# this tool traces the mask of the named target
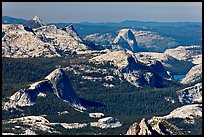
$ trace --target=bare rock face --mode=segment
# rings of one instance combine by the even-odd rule
[[[3,109],[7,110],[11,108],[15,108],[18,106],[29,106],[33,105],[36,101],[38,96],[42,93],[45,94],[48,92],[52,92],[59,98],[68,103],[72,106],[76,108],[81,110],[85,110],[86,109],[82,106],[80,101],[78,97],[73,88],[69,78],[66,76],[65,72],[61,69],[56,69],[46,77],[45,78],[44,80],[31,84],[28,88],[22,89],[19,91],[18,91],[13,95],[9,98],[9,101],[2,104],[2,109]]]
[[[137,43],[137,42],[133,33],[130,29],[123,29],[121,30],[120,30],[118,35],[113,42],[115,44],[119,45],[122,49],[131,50],[133,52],[138,52],[139,50]]]
[[[166,71],[164,67],[160,61],[154,61],[149,65],[151,66],[149,66],[152,71],[157,73],[161,76],[168,79],[171,78]]]
[[[198,103],[202,103],[202,83],[198,83],[193,86],[189,87],[188,87],[184,89],[177,91],[177,92],[179,96],[179,101],[183,104],[187,104]]]
[[[140,130],[139,135],[152,135],[152,133],[149,128],[144,118],[143,118],[140,123],[139,126],[140,124]]]
[[[128,130],[126,134],[124,135],[138,135],[139,131],[140,131],[140,127],[138,123],[135,123],[131,125]]]
[[[166,119],[175,118],[179,118],[193,121],[198,117],[202,117],[202,104],[188,104],[190,105],[185,105],[181,107],[179,107],[170,112],[168,115],[161,117]]]
[[[78,41],[83,42],[83,41],[74,28],[72,24],[68,26],[61,29],[63,30],[70,34],[71,35]]]
[[[181,81],[180,83],[184,84],[188,84],[199,81],[200,80],[202,80],[202,64],[198,64],[200,65],[197,65],[191,68],[190,70],[186,75]]]
[[[68,78],[63,70],[64,69],[57,69],[55,70],[46,77],[44,78],[48,80],[49,80],[52,86],[53,92],[58,96],[56,97],[60,98],[69,103],[73,106],[77,108],[84,109],[84,107],[82,106],[80,101],[74,89],[73,88],[69,78]]]
[[[173,38],[169,37],[164,37],[160,35],[155,32],[147,31],[139,31],[135,29],[121,29],[123,30],[119,30],[119,34],[121,31],[125,31],[129,30],[133,33],[139,47],[146,48],[156,51],[159,50],[162,52],[166,49],[162,49],[162,50],[158,47],[162,47],[164,45],[168,45],[168,47],[171,47],[175,45],[178,45]],[[131,49],[129,45],[125,40],[122,35],[113,34],[109,32],[110,33],[96,33],[88,35],[85,38],[86,40],[91,41],[100,45],[102,45],[106,48],[113,48],[118,45],[115,42],[118,42],[119,45],[123,46],[127,46],[126,50],[127,49]],[[125,42],[123,44],[119,42],[121,40],[121,42]],[[111,46],[109,45],[114,44]],[[116,31],[115,33],[117,33]]]
[[[162,87],[163,85],[163,81],[166,79],[170,80],[171,78],[169,74],[168,74],[163,66],[160,61],[152,61],[148,63],[147,64],[142,62],[138,61],[134,53],[130,51],[125,51],[121,50],[119,51],[110,51],[104,54],[91,58],[90,61],[94,63],[99,64],[109,63],[113,65],[114,65],[115,69],[116,75],[118,75],[120,80],[128,81],[128,82],[137,87],[141,87],[145,85],[148,85],[154,87]]]
[[[124,135],[174,135],[183,134],[179,132],[178,128],[173,125],[162,119],[157,117],[154,117],[148,120],[145,120],[143,117],[141,121],[138,125],[138,123],[134,123],[134,124],[130,126],[126,134]]]
[[[22,24],[25,26],[29,26],[27,27],[35,28],[45,26],[47,25],[42,21],[43,20],[38,17],[39,16],[34,16],[32,19],[27,21]]]
[[[84,43],[75,30],[72,25],[66,27],[62,29],[58,29],[55,25],[45,25],[38,17],[34,17],[34,19],[30,20],[23,25],[19,24],[5,24],[7,25],[2,24],[2,57],[22,58],[35,57],[59,57],[66,56],[66,54],[80,53],[85,51],[89,49],[90,48],[86,45]],[[35,26],[36,27],[31,27],[31,26]]]
[[[99,119],[97,122],[91,122],[90,125],[92,127],[98,127],[103,129],[108,128],[116,128],[122,126],[122,124],[117,118],[111,117],[107,117]]]
[[[125,135],[152,135],[152,134],[144,118],[143,118],[139,124],[135,123],[132,125],[130,127]]]
[[[10,24],[8,25],[1,25],[5,28],[1,30],[5,33],[5,34],[3,38],[2,39],[2,57],[24,58],[33,57],[60,57],[60,56],[57,52],[54,46],[48,43],[45,43],[38,38],[40,37],[36,36],[36,35],[32,29],[29,29],[23,26],[24,25],[18,25]]]
[[[168,49],[164,52],[167,54],[179,60],[192,61],[194,60],[194,56],[195,57],[198,55],[202,54],[202,50],[201,48],[203,47],[199,46],[193,45],[195,46],[180,46],[176,48],[172,49]]]

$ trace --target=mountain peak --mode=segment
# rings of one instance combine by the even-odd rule
[[[67,32],[73,36],[77,41],[83,42],[83,41],[74,28],[75,27],[71,24],[61,29]]]
[[[69,28],[73,30],[74,29],[73,24],[68,25],[70,26],[66,26]]]
[[[46,77],[42,80],[34,83],[29,86],[28,88],[22,89],[13,94],[10,98],[10,100],[3,105],[3,109],[7,110],[11,108],[15,108],[18,106],[31,106],[37,101],[37,97],[38,97],[40,93],[46,94],[48,92],[52,92],[59,98],[68,103],[75,108],[79,110],[86,110],[86,108],[82,106],[82,105],[73,87],[69,78],[63,69],[59,68],[60,69],[56,69],[52,72]]]
[[[71,24],[67,26],[61,29],[68,32],[70,32],[71,31],[75,33],[76,33],[76,32],[73,25]]]
[[[42,21],[38,16],[34,16],[32,20],[36,21],[37,22],[42,22]]]
[[[138,47],[136,39],[131,29],[125,28],[126,29],[121,29],[118,34],[118,35],[115,39],[113,43],[118,44],[124,49],[126,49],[130,50],[134,52],[138,52]]]
[[[34,16],[31,20],[29,20],[23,24],[32,28],[43,27],[41,26],[46,26],[46,24],[42,21],[43,20],[38,17],[38,16]]]

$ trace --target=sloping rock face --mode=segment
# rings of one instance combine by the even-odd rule
[[[167,79],[171,78],[167,72],[166,71],[164,67],[161,62],[156,60],[157,61],[153,61],[149,66],[152,71],[156,73],[157,73],[164,78],[168,78]]]
[[[61,29],[65,31],[74,37],[77,41],[83,42],[83,41],[74,28],[73,25],[70,25]]]
[[[57,96],[58,97],[69,103],[73,106],[77,108],[84,109],[82,106],[80,101],[75,91],[76,90],[74,90],[69,78],[68,78],[63,70],[64,69],[57,69],[55,70],[46,77],[44,78],[49,80],[52,86],[53,91]]]
[[[190,105],[185,105],[181,107],[175,109],[167,115],[162,117],[162,118],[166,119],[175,118],[180,118],[184,119],[193,120],[197,117],[202,117],[202,104],[188,104]]]
[[[36,100],[40,93],[44,93],[45,94],[48,92],[52,92],[59,98],[68,103],[72,106],[76,108],[81,110],[85,110],[86,109],[82,106],[80,101],[73,88],[71,83],[69,79],[66,75],[64,71],[61,69],[56,69],[51,73],[43,80],[30,85],[29,88],[22,89],[19,91],[18,91],[13,95],[9,98],[9,101],[2,104],[2,109],[3,109],[7,110],[11,108],[15,108],[18,106],[29,106],[33,105],[36,101]]]
[[[137,42],[133,33],[130,29],[124,29],[120,30],[118,35],[113,42],[113,44],[115,44],[119,45],[122,49],[131,50],[133,52],[138,52],[139,50],[139,48]]]
[[[180,83],[184,84],[188,84],[193,83],[199,81],[203,80],[202,79],[202,64],[198,64],[200,65],[197,65],[191,68],[190,70],[186,75],[181,81]]]
[[[196,57],[198,55],[202,54],[202,48],[203,47],[199,46],[193,45],[195,46],[180,46],[174,49],[168,49],[164,52],[167,54],[179,60],[192,61],[193,61],[194,57]]]
[[[149,85],[153,87],[162,87],[163,85],[163,81],[166,79],[170,80],[171,78],[163,66],[159,61],[152,61],[146,64],[138,61],[134,53],[130,51],[110,51],[106,53],[92,58],[90,61],[95,63],[98,64],[110,63],[110,64],[114,65],[114,66],[116,70],[115,71],[116,75],[118,75],[120,80],[124,80],[129,82],[133,85],[137,87],[141,87],[145,85]]]

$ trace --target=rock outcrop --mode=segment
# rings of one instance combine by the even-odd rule
[[[198,55],[202,54],[202,50],[201,48],[203,47],[199,46],[193,45],[195,46],[180,46],[176,48],[172,49],[168,49],[164,52],[167,54],[179,60],[192,61],[194,60],[194,56],[195,57]]]
[[[23,23],[23,25],[31,28],[35,28],[45,26],[47,25],[42,21],[43,20],[38,17],[39,16],[34,16],[33,19],[27,21]]]
[[[118,35],[113,42],[113,44],[119,45],[122,49],[130,50],[130,51],[134,52],[138,52],[139,50],[139,48],[137,42],[133,33],[130,29],[121,29],[118,34]]]
[[[186,75],[181,81],[180,83],[184,84],[188,84],[196,82],[200,82],[202,79],[202,64],[198,64],[200,65],[197,65],[191,68],[190,70]]]
[[[172,47],[179,44],[171,37],[164,37],[160,35],[155,32],[149,31],[139,30],[133,29],[129,29],[134,35],[135,38],[137,42],[137,46],[138,44],[141,51],[142,47],[148,51],[155,51],[164,52],[167,47]],[[127,46],[127,49],[130,49],[129,44],[123,40],[124,38],[118,36],[118,31],[120,32],[120,30],[117,30],[113,32],[103,33],[96,33],[88,35],[84,38],[84,39],[95,43],[109,49],[112,48],[114,49],[117,44],[114,44],[114,40],[116,40],[118,41],[119,39],[124,42]],[[166,47],[163,46],[165,45]],[[122,49],[121,46],[120,48]],[[122,30],[124,30],[123,28]],[[117,40],[116,38],[117,36]],[[120,43],[119,45],[121,45]]]
[[[183,74],[188,72],[187,71],[193,66],[193,63],[188,61],[179,60],[165,53],[151,52],[137,52],[139,53],[135,53],[136,57],[137,57],[138,61],[148,64],[149,62],[154,61],[156,60],[161,62],[164,67],[172,73],[178,73],[178,72]]]
[[[26,26],[18,24],[3,24],[2,27],[2,57],[22,58],[35,57],[59,57],[66,56],[66,54],[76,54],[82,52],[89,49],[89,47],[84,44],[83,40],[82,40],[74,29],[72,25],[66,27],[62,29],[58,29],[55,25],[41,25],[37,27],[33,28]],[[37,22],[41,20],[36,17],[35,20],[31,20]]]
[[[52,72],[46,77],[44,78],[50,81],[53,91],[57,96],[57,97],[62,99],[67,102],[73,106],[77,108],[84,109],[84,107],[82,106],[80,101],[74,89],[73,88],[73,87],[69,78],[68,78],[63,70],[64,69],[57,69]]]
[[[133,123],[129,128],[126,134],[124,135],[139,135],[140,129],[140,127],[138,123]]]
[[[179,107],[170,112],[168,115],[162,117],[163,119],[178,118],[179,118],[190,121],[190,120],[193,121],[196,119],[194,118],[201,117],[202,117],[202,104],[188,104],[190,105],[185,105],[181,107]]]
[[[48,92],[52,92],[59,98],[68,103],[72,106],[76,108],[81,110],[85,110],[86,109],[82,106],[80,101],[73,88],[69,78],[68,78],[63,70],[64,69],[56,69],[51,73],[43,80],[30,85],[28,88],[22,89],[19,91],[18,91],[9,98],[9,101],[2,104],[2,109],[3,109],[7,110],[11,108],[15,108],[18,106],[30,106],[34,104],[39,94],[42,93],[46,94]]]
[[[113,117],[107,117],[99,119],[97,122],[92,122],[91,121],[90,126],[94,127],[98,127],[103,129],[108,128],[116,128],[122,126],[122,125],[119,120]]]
[[[198,103],[202,103],[202,83],[198,83],[193,86],[189,87],[188,87],[184,89],[177,91],[177,92],[179,96],[179,101],[183,104],[187,104]]]
[[[16,136],[17,135],[38,135],[36,134],[39,130],[40,131],[46,132],[51,134],[52,133],[58,133],[59,135],[59,132],[55,130],[47,119],[42,116],[24,116],[26,117],[12,118],[14,119],[4,120],[1,122],[4,124],[17,125],[19,126],[14,126],[12,129],[11,127],[9,132],[14,132]],[[21,133],[16,133],[15,130],[21,131],[19,132]]]
[[[134,53],[130,51],[125,51],[121,50],[119,51],[110,51],[104,54],[91,58],[90,61],[95,63],[96,64],[102,64],[109,63],[113,65],[114,65],[115,69],[116,69],[115,72],[118,76],[120,80],[124,80],[129,82],[133,85],[139,87],[141,87],[145,85],[149,85],[153,87],[162,87],[163,85],[163,81],[168,79],[169,81],[171,78],[163,66],[159,61],[151,61],[148,63],[139,62],[136,57]]]
[[[143,118],[139,124],[137,123],[132,124],[129,128],[125,135],[180,135],[182,134],[177,127],[173,125],[162,119],[155,117],[151,118],[150,120],[146,120]]]
[[[89,117],[95,118],[99,118],[104,117],[104,114],[102,113],[89,113]]]

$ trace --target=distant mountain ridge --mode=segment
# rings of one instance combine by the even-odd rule
[[[25,22],[27,21],[24,19],[17,18],[6,16],[2,16],[2,24],[21,24]]]
[[[142,27],[159,26],[178,26],[195,25],[202,25],[202,23],[200,22],[165,22],[149,21],[144,21],[128,20],[124,20],[126,21],[117,22],[113,22],[97,23],[88,22],[72,23],[75,24],[89,25],[100,26],[106,26],[123,27],[136,27],[134,26]],[[12,17],[6,16],[2,16],[2,24],[14,24],[18,23],[20,24],[25,22],[28,20]],[[53,24],[57,23],[64,24],[70,24],[69,22],[65,23],[65,22],[55,22],[51,23],[47,23],[49,24]]]
[[[127,20],[119,22],[115,22],[99,23],[84,22],[80,22],[80,24],[89,25],[103,26],[107,26],[122,27],[136,27],[134,26],[143,27],[159,26],[179,26],[194,25],[200,25],[203,23],[199,22],[165,22],[149,21],[142,21],[130,20]]]

